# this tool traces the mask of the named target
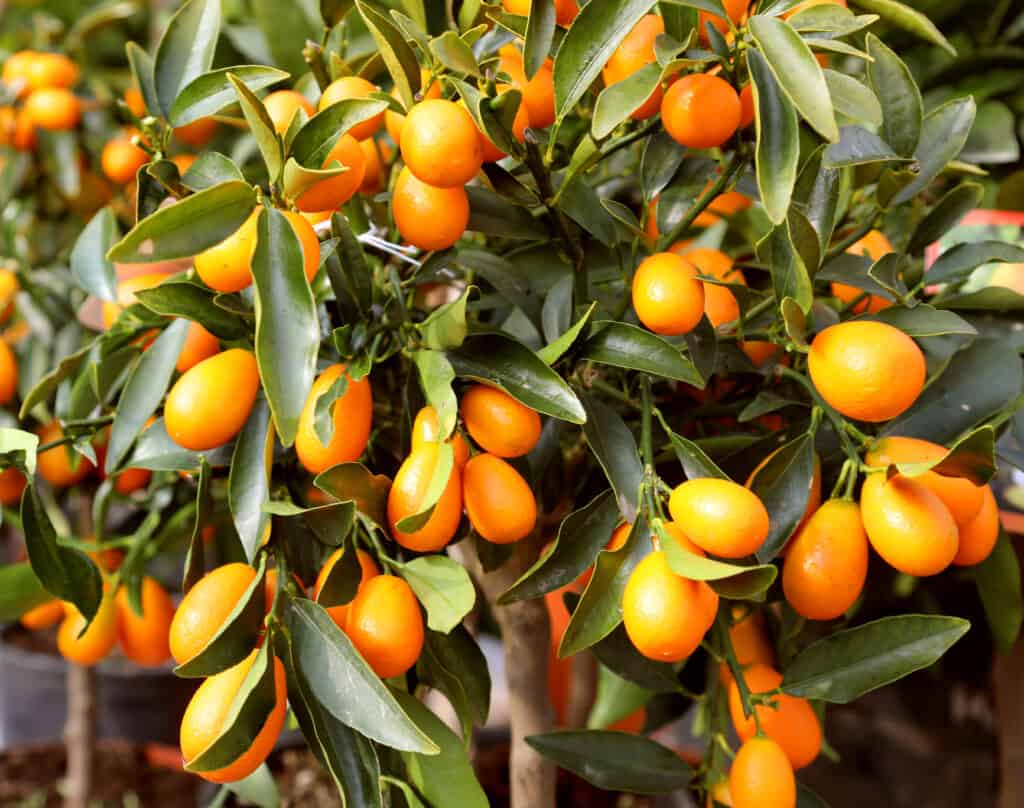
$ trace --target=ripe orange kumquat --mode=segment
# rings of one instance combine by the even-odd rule
[[[65,614],[65,607],[63,602],[55,598],[28,610],[20,616],[19,621],[23,627],[30,630],[37,631],[52,627],[62,620]]]
[[[313,212],[338,209],[360,189],[364,181],[366,169],[366,157],[360,144],[349,134],[342,134],[325,157],[322,168],[327,168],[336,161],[347,170],[339,174],[316,182],[301,193],[295,201],[296,206],[300,211]]]
[[[69,89],[46,87],[32,91],[25,101],[23,109],[25,113],[35,126],[47,130],[60,131],[74,129],[78,124],[81,117],[82,106],[80,100]]]
[[[401,153],[407,167],[420,181],[436,188],[451,188],[464,185],[476,176],[482,164],[482,149],[477,128],[467,111],[456,103],[442,99],[429,99],[415,105],[408,113],[401,135]]]
[[[16,355],[6,340],[0,338],[0,405],[7,405],[13,400],[17,392],[18,374],[18,363]]]
[[[402,675],[414,665],[422,650],[425,635],[422,615],[418,601],[408,584],[401,578],[386,574],[373,577],[363,583],[359,593],[349,607],[346,632],[357,649],[380,678],[389,678]]]
[[[633,306],[641,323],[654,333],[670,336],[675,336],[687,333],[697,326],[704,312],[705,297],[703,284],[697,277],[697,269],[681,256],[666,252],[654,254],[643,261],[637,269],[632,284],[632,298]]]
[[[533,531],[537,518],[537,505],[532,491],[527,483],[515,468],[499,457],[488,453],[482,453],[471,458],[466,465],[463,474],[463,500],[467,515],[475,531],[486,540],[498,544],[507,544],[521,540]]]
[[[796,785],[793,768],[780,745],[770,738],[758,737],[746,741],[741,747],[731,765],[729,777],[729,792],[732,808],[795,808],[797,802]]]
[[[89,474],[94,465],[86,458],[75,453],[73,462],[67,445],[60,445],[40,452],[37,459],[37,471],[52,486],[60,488],[71,486],[79,482]],[[40,446],[60,440],[65,436],[59,422],[53,421],[37,430]]]
[[[997,543],[1001,527],[997,502],[990,486],[984,486],[981,506],[976,516],[968,522],[959,525],[959,540],[958,551],[952,562],[959,566],[971,566],[981,563],[989,556]]]
[[[95,665],[110,653],[117,641],[117,613],[114,596],[106,591],[100,601],[97,612],[83,635],[82,630],[86,626],[87,620],[72,603],[65,603],[65,616],[58,629],[57,642],[58,651],[66,659],[79,665],[89,667]]]
[[[373,404],[371,384],[368,375],[357,381],[348,376],[344,365],[336,364],[325,369],[315,381],[300,415],[295,445],[300,462],[309,471],[316,474],[340,463],[356,461],[366,449],[372,426]],[[327,445],[321,442],[316,430],[316,408],[319,400],[336,383],[344,372],[346,376],[346,386],[343,394],[335,400],[333,407],[333,432]]]
[[[314,107],[304,95],[293,90],[279,90],[270,93],[262,100],[276,131],[280,134],[287,132],[293,118],[300,109],[311,118],[315,112]]]
[[[678,80],[666,91],[661,107],[663,125],[671,137],[684,146],[694,149],[705,149],[720,146],[732,137],[740,125],[742,111],[739,96],[730,84],[721,78],[705,74],[690,74]]]
[[[468,195],[463,187],[438,188],[421,181],[406,166],[400,173],[392,194],[392,209],[396,226],[402,238],[410,244],[420,249],[430,251],[442,250],[452,246],[461,238],[469,222],[470,213]]]
[[[185,341],[175,367],[179,373],[184,373],[200,362],[211,357],[220,351],[219,340],[198,322],[190,322]]]
[[[500,389],[482,384],[475,384],[463,394],[460,404],[460,411],[470,435],[484,450],[499,457],[508,458],[518,457],[528,454],[539,441],[542,427],[539,414]]]
[[[407,532],[399,529],[398,524],[402,519],[423,511],[425,497],[439,461],[440,443],[428,442],[413,450],[401,465],[388,494],[387,507],[388,521],[393,538],[402,546],[418,552],[430,552],[439,550],[448,544],[454,536],[461,520],[462,504],[462,477],[459,467],[453,463],[451,471],[443,491],[427,521],[418,529]]]
[[[124,280],[118,283],[116,291],[116,299],[112,302],[107,301],[103,303],[102,316],[104,329],[109,330],[117,320],[123,310],[138,302],[136,295],[138,291],[155,287],[165,280],[168,276],[161,273],[147,273]]]
[[[439,427],[437,413],[433,406],[428,405],[420,409],[414,420],[411,437],[411,447],[414,452],[425,443],[436,443],[439,435]],[[456,430],[448,440],[452,444],[454,455],[455,466],[461,470],[469,458],[470,451],[468,443],[461,433]]]
[[[170,596],[156,580],[147,577],[142,580],[141,595],[142,615],[136,614],[131,605],[126,587],[121,587],[117,593],[116,600],[118,627],[118,637],[124,654],[135,663],[145,666],[159,666],[170,658],[169,637],[170,628],[175,612]]]
[[[318,111],[322,111],[331,106],[343,100],[357,98],[366,98],[379,91],[379,87],[359,76],[346,76],[337,79],[325,88],[318,103]],[[361,141],[370,138],[380,130],[384,123],[384,111],[352,127],[347,134],[356,140]]]
[[[23,473],[17,468],[12,466],[0,472],[0,504],[7,505],[12,505],[19,502],[27,482]]]
[[[380,574],[380,570],[373,558],[365,550],[357,549],[357,557],[361,570],[361,575],[357,590],[357,594],[368,580]],[[314,588],[314,598],[318,598],[332,570],[345,552],[345,546],[337,549],[329,556],[318,574]],[[338,605],[326,607],[326,611],[338,627],[345,630],[350,603]]]
[[[243,595],[256,577],[256,569],[244,563],[229,563],[216,568],[199,580],[185,595],[175,613],[169,629],[169,648],[174,659],[180,665],[195,657],[219,631]]]
[[[665,32],[663,17],[655,14],[648,14],[639,21],[612,54],[602,71],[602,76],[606,86],[611,86],[629,77],[646,65],[656,61],[655,44],[657,37]],[[631,114],[635,120],[642,120],[652,117],[661,109],[663,93],[660,83],[644,103]]]
[[[687,480],[675,488],[670,496],[669,507],[673,520],[684,526],[686,533],[695,544],[707,552],[726,558],[740,558],[756,552],[767,538],[769,525],[768,513],[760,499],[749,490],[732,481],[713,478]]]

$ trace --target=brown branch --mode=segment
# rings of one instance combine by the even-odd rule
[[[524,742],[526,736],[552,731],[554,722],[554,712],[546,693],[550,627],[546,608],[542,599],[522,601],[502,606],[497,605],[497,598],[525,572],[537,557],[538,549],[534,542],[527,540],[519,543],[513,556],[499,569],[485,574],[472,541],[464,541],[452,548],[478,584],[502,631],[508,692],[511,739],[510,770],[512,808],[555,808],[555,767]]]
[[[67,692],[68,714],[64,732],[67,755],[67,766],[65,808],[88,808],[92,789],[93,761],[96,738],[95,674],[92,668],[71,664],[67,668]]]

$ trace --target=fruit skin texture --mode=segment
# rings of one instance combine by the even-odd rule
[[[77,65],[65,55],[51,52],[37,52],[26,62],[24,75],[28,83],[29,88],[33,90],[49,87],[69,88],[77,84],[80,78],[80,71]]]
[[[852,321],[833,325],[818,333],[810,347],[808,365],[812,383],[825,400],[843,415],[858,420],[876,423],[895,418],[911,407],[922,391],[926,376],[926,366],[923,353],[913,340],[903,332],[885,323],[866,321]]]
[[[670,136],[682,145],[695,149],[706,149],[722,145],[735,133],[741,122],[742,110],[738,94],[728,83],[719,77],[702,74],[690,74],[676,81],[665,94],[661,107],[663,125]]]
[[[440,443],[426,443],[409,454],[402,464],[389,491],[387,503],[387,516],[393,538],[405,548],[419,552],[430,552],[439,550],[448,544],[454,536],[461,520],[462,502],[462,478],[459,467],[453,463],[448,481],[427,522],[418,530],[406,533],[398,529],[397,522],[420,511],[437,463]]]
[[[222,242],[196,255],[194,259],[195,270],[205,284],[216,291],[227,292],[241,291],[252,283],[251,264],[257,241],[260,207],[256,207],[243,224]]]
[[[43,129],[57,131],[69,130],[76,127],[81,117],[81,103],[77,97],[67,89],[46,87],[33,91],[25,101],[23,109],[25,113],[36,126]]]
[[[213,118],[209,117],[203,117],[173,130],[173,136],[183,143],[194,148],[202,148],[212,139],[216,132],[219,123]]]
[[[578,12],[577,0],[555,0],[556,20],[557,25],[568,26],[573,20]],[[504,9],[509,13],[527,17],[530,12],[530,0],[503,0]]]
[[[756,552],[768,537],[769,517],[764,505],[754,493],[732,481],[710,478],[687,480],[675,488],[670,496],[669,507],[673,520],[683,526],[687,534],[695,544],[711,554],[727,558],[740,558]]]
[[[760,612],[752,610],[748,611],[741,605],[732,607],[733,624],[729,627],[729,635],[737,662],[743,668],[758,663],[770,666],[775,663],[775,653],[766,630],[763,616]],[[732,679],[731,671],[726,661],[719,664],[720,679],[728,686]]]
[[[756,707],[763,731],[770,738],[779,744],[794,769],[801,769],[813,762],[820,750],[822,739],[821,726],[808,700],[784,694],[778,694],[772,697],[777,707],[762,705]],[[782,675],[767,665],[755,664],[744,671],[744,679],[751,692],[756,694],[771,692],[782,684]],[[756,726],[753,716],[744,717],[738,686],[734,680],[729,687],[729,707],[732,720],[737,733],[741,740],[748,741],[756,735]]]
[[[76,466],[72,468],[67,446],[57,446],[39,453],[37,460],[37,472],[53,487],[67,487],[80,481],[89,474],[93,467],[92,462],[80,455],[75,454]],[[36,431],[41,445],[61,439],[64,433],[57,421],[53,421]]]
[[[977,486],[968,479],[941,475],[933,470],[912,477],[936,494],[950,512],[958,526],[965,525],[976,517],[982,506],[984,486]],[[925,440],[906,437],[887,437],[878,441],[865,456],[865,461],[869,466],[883,467],[896,463],[918,463],[940,460],[947,452],[945,447]]]
[[[20,501],[22,494],[27,483],[25,476],[16,467],[10,467],[0,472],[0,504],[7,505],[12,505]]]
[[[417,248],[428,251],[442,250],[454,245],[464,233],[469,222],[469,204],[467,192],[462,187],[440,188],[432,186],[418,179],[407,166],[400,173],[392,193],[392,208],[396,226],[403,239]]]
[[[134,179],[139,168],[146,164],[150,159],[146,151],[132,143],[131,136],[129,132],[108,141],[103,147],[100,157],[100,166],[105,176],[112,182],[119,185],[126,184]]]
[[[507,462],[491,454],[485,453],[474,456],[467,462],[463,475],[463,500],[469,520],[478,534],[492,543],[505,544],[516,542],[530,534],[535,526],[537,514],[536,500],[526,480]]]
[[[632,284],[632,302],[638,317],[643,325],[653,332],[661,335],[674,336],[688,333],[699,323],[704,311],[705,298],[703,284],[697,277],[697,272],[693,265],[681,257],[672,253],[656,253],[643,261],[637,269]]]
[[[83,636],[79,635],[86,622],[84,616],[70,603],[65,604],[66,614],[58,630],[57,641],[58,650],[64,658],[79,665],[90,667],[96,664],[109,654],[117,641],[117,614],[114,597],[105,591],[97,612]]]
[[[361,568],[361,576],[357,591],[357,595],[363,588],[366,581],[380,574],[380,570],[372,557],[362,549],[357,549],[357,558]],[[315,584],[313,597],[317,599],[333,567],[341,558],[345,548],[341,547],[335,550],[328,558],[318,574]],[[344,630],[346,626],[350,603],[325,608],[328,614],[338,627]],[[268,601],[268,609],[270,605]]]
[[[7,405],[12,401],[17,391],[18,371],[18,364],[16,356],[6,340],[0,338],[0,405]]]
[[[65,608],[63,602],[54,598],[23,613],[18,620],[28,630],[42,630],[57,624],[65,616]]]
[[[219,340],[198,322],[190,322],[183,347],[176,364],[176,368],[179,373],[183,373],[200,362],[213,356],[220,351]]]
[[[783,588],[787,600],[797,613],[811,620],[829,620],[839,617],[851,607],[860,595],[866,579],[868,564],[868,542],[857,503],[847,500],[833,499],[823,504],[791,542],[785,558],[783,572]]]
[[[255,649],[248,657],[229,669],[208,678],[201,684],[192,697],[182,719],[180,738],[182,755],[187,763],[191,762],[219,736],[229,716],[232,703],[258,653]],[[267,758],[283,728],[287,708],[285,671],[282,663],[274,656],[273,661],[276,701],[263,726],[257,734],[250,747],[229,765],[213,771],[197,773],[202,778],[215,783],[233,782],[249,775]]]
[[[198,654],[221,627],[256,576],[255,569],[244,563],[232,563],[216,568],[199,580],[186,594],[177,608],[169,629],[169,648],[176,663],[183,664]]]
[[[142,617],[135,613],[130,605],[127,589],[123,587],[118,590],[116,598],[118,629],[118,637],[125,656],[141,666],[160,666],[170,658],[169,633],[175,610],[170,597],[160,584],[152,578],[147,577],[142,580]]]
[[[288,129],[292,119],[298,110],[303,109],[310,118],[315,112],[313,105],[302,94],[292,90],[279,90],[269,94],[262,100],[276,131],[280,134],[284,134]]]
[[[201,451],[219,446],[232,439],[243,427],[253,407],[260,385],[259,375],[255,356],[249,351],[241,349],[230,349],[200,362],[181,376],[168,393],[164,408],[165,424],[169,435],[178,445],[190,450]]]
[[[644,66],[654,62],[656,58],[654,46],[657,36],[665,32],[663,18],[655,14],[648,14],[639,21],[612,54],[602,70],[603,80],[606,86],[611,86],[627,78]],[[663,93],[660,83],[644,103],[632,113],[632,119],[643,120],[652,117],[661,109]]]
[[[385,128],[395,145],[400,145],[402,132],[406,116],[389,108],[384,113]],[[441,83],[435,80],[428,85],[431,75],[430,71],[425,68],[420,68],[421,88],[417,96],[422,99],[437,99],[441,97]],[[396,87],[390,93],[392,97],[401,102],[401,97]]]
[[[350,134],[343,134],[336,142],[324,160],[322,167],[326,168],[335,160],[349,169],[340,174],[320,181],[307,188],[295,201],[297,209],[304,212],[334,211],[338,209],[358,191],[363,183],[366,170],[366,158],[358,141]]]
[[[439,427],[437,413],[433,406],[428,405],[420,409],[414,420],[411,437],[411,449],[413,453],[425,443],[436,443],[438,439]],[[447,442],[451,443],[453,448],[455,466],[461,471],[468,460],[470,451],[467,441],[459,431],[455,431]]]
[[[379,575],[365,582],[356,598],[350,605],[346,633],[372,669],[383,679],[402,675],[414,665],[422,650],[424,639],[423,619],[419,604],[409,585],[403,579],[390,575]]]
[[[373,93],[378,92],[380,88],[367,80],[357,76],[348,76],[337,79],[325,88],[318,103],[318,111],[322,111],[328,107],[345,99],[369,97]],[[356,140],[361,141],[371,137],[381,128],[384,122],[384,111],[352,127],[347,134]]]
[[[734,268],[732,259],[720,250],[709,248],[698,248],[687,251],[683,254],[689,262],[695,266],[699,273],[732,284],[746,285],[746,280],[741,270]],[[702,281],[705,300],[704,311],[712,325],[716,327],[738,319],[740,312],[738,302],[734,294],[728,287]]]
[[[793,769],[780,746],[769,738],[753,738],[742,745],[731,765],[729,780],[729,789],[733,808],[794,808],[796,804],[796,786]]]
[[[663,552],[659,550],[651,553],[640,562],[630,576],[624,591],[622,606],[624,626],[631,641],[640,653],[650,659],[666,662],[678,662],[692,654],[697,648],[714,621],[718,606],[718,596],[705,582],[686,579],[673,572]]]
[[[336,364],[325,369],[315,381],[300,415],[295,445],[300,462],[309,472],[317,474],[337,464],[356,460],[362,455],[368,442],[372,424],[372,390],[368,375],[355,382],[349,376],[345,392],[334,403],[334,429],[330,442],[326,445],[320,442],[315,430],[316,404],[320,397],[325,394],[345,370],[345,365]]]
[[[485,451],[503,458],[519,457],[528,454],[539,441],[542,427],[539,414],[500,389],[477,383],[463,395],[460,404],[460,411],[470,435]]]
[[[985,560],[991,553],[999,537],[1000,523],[997,503],[990,487],[984,485],[982,503],[977,515],[970,521],[959,526],[959,547],[953,563],[959,566],[972,566]]]
[[[884,560],[896,569],[907,574],[920,577],[938,574],[947,568],[956,556],[959,546],[958,528],[949,511],[935,494],[919,481],[898,475],[887,481],[884,472],[868,474],[863,485],[861,496],[861,510],[865,528],[872,546]]]
[[[539,129],[548,127],[553,123],[556,117],[554,93],[553,62],[550,58],[546,59],[539,70],[531,79],[527,79],[522,53],[516,45],[509,43],[499,50],[500,57],[499,68],[513,79],[512,86],[522,92],[522,103],[513,126],[517,139],[523,143],[522,131],[528,126]],[[526,116],[525,122],[519,120],[524,111]]]
[[[413,106],[406,117],[401,136],[401,154],[409,170],[423,182],[438,188],[450,188],[464,185],[476,176],[482,164],[483,156],[477,128],[467,111],[454,102],[441,99],[428,99]]]

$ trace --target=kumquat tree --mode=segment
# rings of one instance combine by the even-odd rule
[[[1022,247],[994,240],[931,248],[983,200],[985,170],[960,157],[975,124],[975,101],[966,93],[926,96],[892,42],[954,48],[923,12],[889,0],[503,0],[328,0],[294,3],[188,0],[164,11],[111,2],[85,8],[71,28],[4,34],[1,288],[21,289],[12,329],[0,343],[0,401],[12,412],[0,434],[5,522],[22,531],[28,560],[0,568],[4,619],[45,608],[63,657],[86,668],[117,652],[142,665],[168,665],[197,686],[179,725],[184,770],[263,804],[274,804],[265,762],[286,727],[296,727],[347,805],[470,808],[492,804],[473,767],[474,731],[488,720],[492,683],[480,632],[500,634],[510,736],[508,800],[514,808],[554,807],[559,768],[607,791],[647,795],[686,790],[699,805],[769,808],[827,805],[798,778],[821,755],[839,761],[828,742],[830,709],[935,665],[968,632],[988,632],[997,649],[1014,645],[1023,617],[1018,562],[989,483],[999,469],[1024,468],[1024,454],[1001,439],[1024,439],[1021,294],[970,285],[978,267],[1024,265]],[[957,575],[976,583],[976,626],[929,593]],[[697,747],[686,753],[654,733],[685,715]],[[175,568],[181,597],[151,577],[156,563]]]

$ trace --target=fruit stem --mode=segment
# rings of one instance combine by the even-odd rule
[[[653,461],[654,457],[652,435],[652,409],[650,377],[646,374],[642,374],[642,381],[641,437],[641,450],[643,461],[649,472],[653,477]]]
[[[744,160],[739,150],[733,153],[728,164],[713,184],[709,186],[701,196],[693,203],[684,216],[671,230],[660,238],[657,247],[659,251],[664,251],[677,241],[680,237],[693,223],[696,219],[726,187],[742,167]]]
[[[751,692],[745,681],[742,668],[738,662],[732,643],[724,612],[720,610],[715,622],[715,629],[719,635],[721,647],[732,675],[737,685],[745,717],[753,717],[758,736],[763,734],[758,713],[754,708]]]

